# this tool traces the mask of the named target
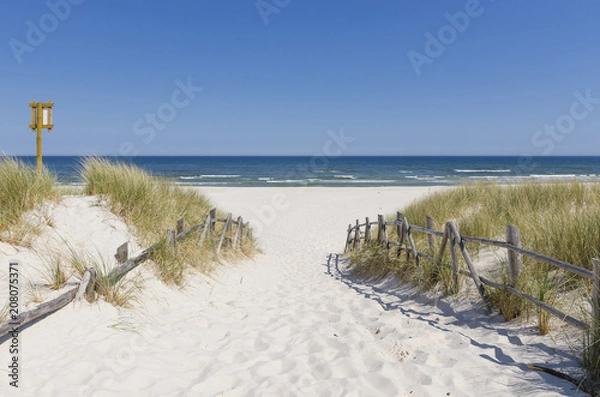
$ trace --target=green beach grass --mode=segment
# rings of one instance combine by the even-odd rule
[[[18,160],[8,157],[0,157],[0,240],[15,245],[27,245],[31,237],[38,232],[37,225],[32,224],[22,217],[25,213],[39,206],[46,200],[55,200],[58,196],[58,192],[55,186],[55,179],[44,167],[40,176],[38,176],[35,169]]]
[[[231,260],[252,256],[257,250],[253,238],[247,238],[239,249],[223,251],[221,256],[217,256],[214,238],[207,238],[200,247],[197,237],[189,237],[178,242],[175,252],[165,245],[166,229],[174,228],[178,219],[184,217],[187,225],[191,226],[204,223],[207,215],[212,206],[207,198],[194,190],[182,188],[150,175],[137,167],[121,163],[115,163],[99,158],[87,158],[82,165],[81,174],[85,184],[85,194],[98,195],[106,199],[112,212],[123,218],[143,244],[150,245],[160,241],[161,244],[151,257],[157,267],[159,278],[165,282],[180,285],[185,281],[185,270],[191,267],[206,273],[211,271],[213,264],[224,259]],[[224,223],[216,223],[214,235],[220,235]],[[224,218],[224,214],[220,213],[217,217]]]

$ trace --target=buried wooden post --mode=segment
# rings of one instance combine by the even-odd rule
[[[237,228],[236,232],[234,236],[233,243],[233,247],[234,249],[237,248],[238,243],[240,239],[241,233],[241,229],[243,226],[243,220],[241,216],[240,215],[237,219]]]
[[[436,247],[435,240],[435,236],[431,234],[428,234],[428,242],[431,253],[435,253],[435,245]],[[435,225],[434,221],[431,217],[427,216],[426,217],[426,227],[429,229],[433,230],[435,229]]]
[[[593,270],[592,295],[592,304],[593,322],[592,326],[593,334],[593,340],[590,346],[592,346],[596,349],[600,350],[598,343],[600,343],[600,259],[596,258],[592,258]]]
[[[87,301],[91,303],[95,301],[95,287],[97,275],[96,270],[92,268],[90,268],[85,271],[76,294],[75,299],[76,302],[81,302],[84,297]]]
[[[227,216],[222,232],[218,245],[217,250],[217,255],[220,253],[225,237],[226,234],[230,227],[230,226],[232,215],[230,212]]]
[[[353,249],[360,249],[360,230],[359,221],[357,218],[356,222],[354,240],[353,245]]]
[[[473,279],[477,289],[480,295],[482,300],[486,306],[489,313],[491,313],[491,307],[488,302],[482,282],[478,275],[467,251],[464,245],[464,243],[460,235],[456,226],[452,221],[448,223],[450,231],[454,237],[457,245],[461,251],[464,260],[468,267],[470,273]]]
[[[508,252],[509,276],[509,282],[512,287],[515,287],[518,279],[522,270],[522,254],[516,252],[509,249]],[[506,225],[506,239],[507,243],[512,245],[518,248],[522,248],[521,240],[521,236],[520,229],[510,225]]]
[[[371,229],[369,217],[366,217],[365,220],[365,245],[367,245],[370,243],[371,239]]]
[[[210,225],[210,231],[214,231],[215,230],[216,214],[216,208],[214,208],[210,210],[209,215],[211,220]]]
[[[184,216],[177,221],[176,228],[176,234],[178,235],[184,231],[185,227],[185,221]]]
[[[115,258],[120,265],[128,260],[128,242],[125,242],[125,243],[118,247],[116,251]]]

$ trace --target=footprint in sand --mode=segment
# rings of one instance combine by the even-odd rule
[[[415,364],[422,365],[427,363],[429,359],[429,354],[426,352],[422,350],[418,350],[414,352],[413,357],[413,361]]]
[[[470,343],[469,344],[469,340],[461,335],[454,333],[450,333],[445,338],[448,342],[448,347],[452,349],[464,349],[468,347]]]
[[[262,377],[266,378],[284,373],[286,369],[289,370],[290,365],[285,365],[283,360],[270,360],[268,361],[263,361],[259,362],[250,368],[250,373],[251,372],[253,376]]]

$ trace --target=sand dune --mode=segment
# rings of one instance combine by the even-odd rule
[[[212,188],[203,190],[222,208],[244,216],[256,226],[263,254],[238,265],[218,268],[211,277],[192,275],[187,287],[179,292],[157,282],[143,265],[137,276],[146,280],[140,303],[135,309],[117,309],[105,303],[68,307],[21,332],[22,354],[21,395],[62,396],[78,395],[115,396],[123,395],[162,396],[545,396],[580,395],[572,384],[525,368],[529,364],[575,367],[570,351],[550,338],[537,336],[533,327],[504,324],[468,302],[434,302],[414,294],[411,289],[392,280],[371,283],[353,279],[344,268],[344,261],[328,261],[329,255],[341,252],[346,225],[357,217],[391,212],[428,192],[432,188],[286,188]],[[61,204],[69,210],[54,209],[54,230],[45,230],[40,239],[57,232],[77,246],[83,239],[90,249],[112,252],[117,245],[133,238],[118,220],[100,209],[91,198],[72,198]],[[30,252],[0,245],[0,260],[20,259],[23,267],[38,266]],[[96,220],[87,218],[84,223],[70,222],[68,216],[89,217],[96,211],[102,212]],[[0,362],[9,362],[5,343],[0,346]],[[11,391],[6,380],[0,382],[0,395]],[[60,231],[69,227],[69,237]]]

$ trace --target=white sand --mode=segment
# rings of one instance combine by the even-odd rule
[[[161,285],[143,265],[137,277],[146,278],[142,305],[132,310],[117,309],[105,303],[68,307],[23,330],[20,335],[21,357],[20,395],[61,396],[128,396],[549,396],[578,395],[573,384],[527,369],[526,364],[575,366],[567,350],[555,346],[551,338],[537,336],[532,326],[505,325],[472,305],[436,303],[414,295],[409,288],[390,282],[378,286],[354,281],[341,269],[326,266],[328,254],[342,251],[347,225],[359,217],[390,213],[431,190],[426,188],[212,188],[203,190],[223,209],[251,220],[256,227],[264,254],[235,266],[220,269],[210,278],[194,275],[186,289],[179,291]],[[49,236],[59,234],[76,247],[100,253],[109,262],[116,246],[133,238],[120,221],[94,204],[92,198],[73,198],[50,210],[53,222],[33,245],[39,250]],[[23,269],[42,267],[30,250],[0,244],[0,277],[5,281],[8,258],[18,258]],[[13,394],[5,374],[0,377],[0,395]],[[9,362],[8,343],[0,344],[0,363]],[[23,279],[36,272],[23,270]],[[2,364],[0,374],[9,370]]]

